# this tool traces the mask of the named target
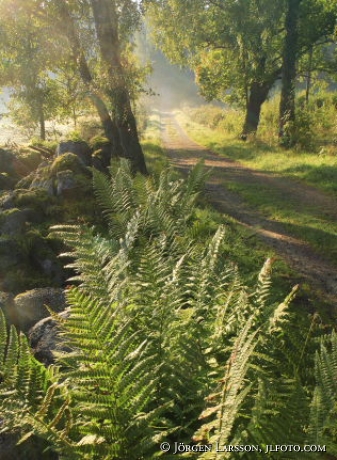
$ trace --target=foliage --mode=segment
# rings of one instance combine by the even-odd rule
[[[189,65],[196,72],[196,79],[203,95],[209,100],[218,99],[245,107],[250,110],[251,98],[262,97],[260,105],[264,102],[271,87],[280,74],[280,48],[283,36],[279,32],[284,7],[283,2],[229,1],[225,4],[201,0],[190,2],[176,0],[160,2],[149,0],[144,2],[147,7],[147,12],[153,25],[153,33],[156,43],[172,61]]]
[[[19,334],[13,325],[8,331],[3,311],[0,308],[0,395],[1,417],[2,432],[18,427],[24,432],[29,426],[29,417],[34,414],[39,410],[41,397],[43,396],[48,386],[53,384],[57,377],[57,367],[52,370],[48,370],[32,356],[27,339],[22,333]],[[17,418],[20,413],[23,415],[18,426],[17,424]]]
[[[45,23],[41,19],[41,15],[36,14],[34,2],[25,2],[25,4],[19,0],[15,3],[4,0],[1,4],[1,36],[3,45],[1,51],[1,86],[11,87],[12,92],[9,107],[13,118],[15,122],[29,130],[33,133],[34,128],[39,125],[41,129],[41,137],[45,138],[45,120],[53,118],[57,112],[57,107],[61,104],[60,90],[57,80],[51,78],[51,72],[55,69],[57,54],[57,45],[51,41],[53,36]]]
[[[170,171],[164,171],[158,179],[133,176],[126,161],[117,169],[111,169],[111,178],[94,170],[95,193],[109,225],[108,236],[84,226],[56,226],[53,232],[63,239],[70,250],[62,255],[73,260],[68,266],[76,273],[66,292],[70,313],[69,320],[59,321],[64,342],[72,351],[56,353],[58,364],[43,372],[45,389],[40,393],[40,379],[34,386],[40,396],[37,402],[27,397],[27,387],[15,379],[14,392],[7,392],[13,387],[8,368],[21,369],[29,373],[38,364],[25,353],[18,353],[15,336],[7,346],[6,325],[1,326],[2,347],[0,355],[7,377],[2,383],[1,409],[5,407],[11,412],[10,423],[5,429],[19,426],[26,433],[22,441],[33,433],[48,440],[64,459],[128,459],[155,458],[161,455],[159,445],[161,441],[191,443],[214,442],[238,444],[279,444],[285,437],[293,443],[304,443],[306,436],[304,429],[309,408],[302,368],[309,338],[306,330],[299,331],[294,327],[288,308],[294,292],[278,305],[269,300],[272,260],[267,260],[259,275],[255,288],[251,291],[241,283],[237,269],[223,254],[224,228],[220,227],[206,239],[195,214],[195,203],[205,174],[199,164],[186,181],[173,179]],[[213,458],[228,458],[220,454]],[[318,428],[313,422],[312,432]]]
[[[306,58],[310,54],[310,65],[304,70],[310,74],[315,70],[333,72],[331,53],[328,46],[333,43],[333,33],[336,22],[336,1],[328,2],[319,0],[291,1],[279,1],[231,0],[227,2],[202,0],[195,1],[167,0],[163,1],[143,0],[153,28],[152,33],[158,47],[164,51],[171,61],[187,65],[193,69],[202,94],[209,100],[218,99],[246,109],[246,116],[242,132],[244,138],[251,133],[255,133],[258,127],[261,107],[276,81],[286,74],[285,69],[289,69],[288,58],[292,59],[292,75],[290,85],[292,94],[296,73],[295,65],[302,58],[301,72],[305,64]],[[294,20],[296,10],[298,14],[298,21],[292,31],[295,35],[290,38],[287,20]],[[290,99],[285,96],[281,98],[282,108],[282,120],[294,121],[294,117],[285,118],[283,105]],[[288,6],[296,4],[298,8],[293,10],[287,16]],[[288,138],[292,133],[292,127],[288,131]]]
[[[209,128],[218,130],[230,135],[239,135],[240,131],[240,126],[243,121],[243,114],[241,110],[236,110],[229,108],[221,108],[216,106],[204,105],[197,108],[191,108],[185,107],[183,112],[187,114],[190,119],[199,124]]]
[[[330,336],[326,337],[321,340],[321,344],[320,351],[316,353],[315,367],[316,379],[317,383],[311,405],[311,422],[308,429],[310,440],[314,443],[318,439],[322,442],[327,445],[328,452],[332,455],[337,456],[337,450],[336,446],[337,438],[336,424],[337,418],[337,402],[336,398],[337,390],[336,386],[337,364],[337,336],[334,331]]]

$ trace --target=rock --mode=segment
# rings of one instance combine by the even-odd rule
[[[79,186],[74,174],[71,170],[67,170],[65,171],[61,171],[57,173],[56,182],[56,195],[59,196],[64,194],[67,190],[71,190],[78,187]]]
[[[30,345],[33,350],[34,356],[41,362],[47,366],[55,362],[54,353],[56,351],[70,351],[69,347],[62,344],[62,339],[59,335],[59,329],[57,321],[51,317],[48,317],[41,320],[32,327],[29,332],[29,337]],[[64,319],[68,318],[70,313],[70,309],[67,309],[59,314],[59,316]]]
[[[48,446],[47,442],[42,439],[35,436],[30,437],[27,441],[19,445],[16,445],[20,438],[20,433],[17,431],[7,431],[0,434],[0,460],[56,460],[59,458],[57,454],[50,449],[46,450]],[[1,428],[2,422],[0,418],[0,430]]]
[[[7,270],[12,267],[23,261],[24,257],[18,242],[7,236],[7,237],[0,236],[0,280],[5,277]],[[0,282],[0,289],[3,288]]]
[[[89,171],[87,168],[75,154],[71,153],[67,153],[60,155],[56,158],[55,158],[50,168],[50,172],[51,176],[56,177],[57,174],[62,171],[71,171],[75,174],[84,174],[89,175]]]
[[[0,148],[0,173],[6,173],[10,174],[10,175],[15,173],[13,165],[13,163],[15,159],[15,155],[11,152]]]
[[[56,157],[66,153],[71,153],[75,155],[79,158],[83,165],[87,166],[91,166],[91,157],[92,151],[88,144],[84,141],[75,141],[67,140],[69,141],[64,141],[59,144],[56,149]]]
[[[12,152],[0,148],[0,190],[8,190],[13,189],[15,185],[20,178],[16,170],[17,162],[16,156]]]
[[[85,166],[77,156],[71,153],[65,153],[65,154],[58,156],[53,162],[50,169],[51,174],[54,180],[54,185],[57,196],[61,196],[65,198],[73,198],[78,199],[84,192],[92,189],[91,174],[90,170]]]
[[[13,324],[14,320],[13,316],[14,304],[14,294],[6,292],[0,291],[0,308],[3,312],[7,321],[8,324]]]
[[[31,190],[21,189],[16,189],[14,192],[14,202],[18,208],[28,208],[34,210],[36,214],[38,214],[40,218],[38,220],[34,219],[34,222],[40,222],[48,212],[51,205],[55,204],[55,199],[50,196],[47,191],[39,188]]]
[[[14,300],[14,313],[16,321],[15,323],[23,332],[27,332],[32,326],[42,319],[48,317],[49,313],[46,306],[50,307],[54,312],[60,312],[64,310],[66,305],[65,296],[62,288],[37,288],[17,295]]]
[[[15,186],[17,182],[17,180],[13,178],[6,173],[0,173],[0,190],[12,190]]]
[[[46,161],[41,162],[37,169],[32,172],[20,180],[16,185],[16,189],[28,189],[32,190],[37,189],[42,189],[46,191],[48,195],[54,195],[54,187],[53,180],[50,173],[50,162]]]
[[[110,166],[111,158],[111,153],[112,147],[110,143],[106,143],[93,153],[92,160],[92,165],[97,169],[101,171],[105,172],[108,167]]]
[[[29,187],[30,190],[38,188],[41,189],[45,190],[48,194],[48,195],[53,196],[54,194],[54,184],[53,179],[49,177],[45,178],[46,177],[41,177],[41,175],[35,175]]]
[[[15,207],[14,196],[15,196],[13,191],[11,191],[6,193],[5,193],[1,196],[0,201],[0,208],[3,208],[1,209],[6,210],[11,209]]]
[[[26,227],[26,223],[29,219],[29,213],[25,210],[20,210],[17,208],[13,208],[11,209],[0,212],[0,235],[10,235],[14,237],[24,232]]]
[[[53,285],[61,285],[64,280],[64,275],[63,266],[59,259],[49,244],[48,240],[36,234],[32,242],[32,249],[30,254],[30,258],[32,265],[42,272],[44,276],[48,277],[51,281]]]

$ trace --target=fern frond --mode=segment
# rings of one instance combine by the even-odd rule
[[[308,429],[309,442],[313,442],[318,444],[327,445],[327,452],[332,455],[337,455],[337,432],[336,428],[337,418],[337,333],[333,331],[327,344],[323,338],[321,344],[320,351],[316,353],[315,365],[316,383],[313,400],[311,404],[310,423]]]

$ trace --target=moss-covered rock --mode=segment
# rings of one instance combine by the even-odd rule
[[[17,283],[9,283],[9,279],[11,278],[11,273],[15,274],[16,277],[18,277],[17,270],[20,265],[25,264],[25,258],[21,251],[20,245],[17,240],[9,237],[2,237],[1,235],[0,240],[0,290],[11,292],[17,292],[15,288]],[[19,278],[18,282],[22,281]]]
[[[110,142],[105,136],[101,135],[96,135],[92,137],[89,142],[89,146],[91,147],[92,151],[94,151],[98,150],[107,145],[111,147],[111,143]]]
[[[31,150],[32,149],[26,149],[22,148],[19,153],[19,158],[21,162],[26,168],[28,173],[30,173],[38,168],[38,167],[43,160],[42,156],[39,152]]]
[[[0,196],[0,208],[1,210],[5,210],[10,209],[16,207],[14,200],[14,193],[13,191],[9,191],[7,192],[2,192]]]
[[[92,150],[88,144],[84,141],[80,140],[77,141],[73,140],[68,140],[60,143],[56,150],[56,156],[58,157],[68,153],[71,153],[76,156],[81,163],[85,166],[91,166],[91,158]],[[68,168],[71,169],[73,168]]]
[[[15,174],[13,163],[15,159],[15,156],[11,151],[0,148],[0,173]]]
[[[0,190],[12,190],[17,182],[17,178],[12,177],[7,173],[0,173]]]
[[[15,190],[13,198],[15,205],[19,208],[28,208],[32,209],[36,212],[41,214],[44,216],[48,215],[50,207],[56,204],[56,201],[46,190],[37,188],[37,189],[28,190],[26,189],[19,189]]]
[[[10,235],[15,237],[19,234],[22,234],[25,230],[29,214],[26,210],[21,210],[17,208],[13,208],[0,212],[0,235]]]
[[[55,176],[58,172],[69,170],[76,174],[89,174],[87,169],[76,155],[72,153],[64,153],[64,154],[57,156],[54,160],[51,166],[50,171],[51,175]]]

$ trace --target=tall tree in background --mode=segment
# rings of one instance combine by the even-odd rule
[[[18,1],[14,3],[3,0],[0,6],[0,32],[1,36],[0,63],[1,73],[0,82],[1,86],[7,86],[11,87],[14,105],[17,106],[15,120],[22,123],[27,123],[40,126],[40,137],[44,140],[46,134],[45,121],[55,115],[57,106],[60,102],[56,85],[50,78],[50,73],[53,68],[52,62],[56,57],[55,48],[51,42],[48,27],[35,13],[32,4]]]
[[[245,107],[245,120],[242,129],[242,138],[256,131],[259,123],[261,108],[275,82],[281,75],[281,65],[282,59],[281,50],[282,36],[280,32],[284,8],[284,0],[229,0],[225,2],[214,0],[144,0],[148,15],[153,26],[153,33],[156,43],[172,61],[191,66],[195,71],[202,94],[209,100],[218,99],[227,102],[235,102]]]
[[[226,0],[226,2],[219,0],[142,0],[153,27],[153,33],[156,43],[172,61],[187,65],[194,69],[202,93],[208,100],[217,99],[241,104],[245,109],[245,119],[242,131],[242,138],[257,131],[262,106],[275,82],[282,77],[282,90],[280,112],[280,132],[283,138],[286,133],[284,128],[292,123],[295,117],[295,90],[296,64],[301,56],[331,40],[337,9],[337,0]]]
[[[130,160],[133,170],[147,175],[147,170],[144,157],[138,136],[135,118],[132,111],[130,95],[130,83],[127,72],[126,45],[131,39],[132,34],[138,26],[139,14],[137,2],[130,0],[125,1],[97,0],[78,2],[62,0],[51,0],[50,5],[53,14],[48,17],[58,18],[57,24],[60,32],[67,40],[72,58],[76,65],[80,76],[87,88],[88,94],[96,109],[102,123],[106,135],[112,145],[112,155],[125,157]]]
[[[140,15],[138,2],[131,0],[84,0],[80,2],[73,0],[49,0],[48,2],[40,0],[2,0],[1,7],[15,22],[23,25],[22,30],[17,27],[11,32],[14,37],[19,36],[26,40],[26,30],[30,25],[29,16],[36,26],[32,35],[34,41],[38,41],[42,61],[34,58],[25,60],[19,55],[17,61],[35,80],[31,79],[36,87],[32,100],[36,104],[41,99],[38,91],[44,88],[40,81],[43,69],[49,77],[51,72],[55,75],[67,72],[71,61],[86,89],[87,95],[94,105],[101,121],[106,135],[112,145],[112,155],[129,159],[135,172],[147,173],[143,152],[139,142],[136,123],[131,104],[131,94],[135,86],[128,71],[128,60],[129,44],[138,24]],[[11,55],[11,45],[17,51],[17,44],[12,42],[5,50]],[[12,59],[9,66],[13,76],[16,69]],[[46,40],[41,32],[47,31]],[[41,63],[41,68],[36,68],[36,63]],[[137,78],[137,72],[133,72],[132,77]],[[8,86],[13,86],[10,78]]]

